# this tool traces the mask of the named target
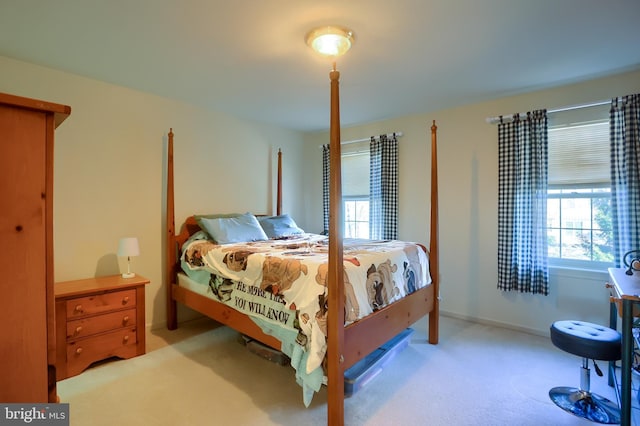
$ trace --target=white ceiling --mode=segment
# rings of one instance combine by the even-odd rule
[[[355,47],[337,63],[340,71],[341,122],[345,126],[437,110],[580,81],[640,68],[640,0],[54,0],[0,0],[0,55],[5,56],[176,99],[242,117],[304,131],[324,130],[329,127],[329,72],[331,65],[318,57],[304,44],[304,35],[316,25],[337,24],[351,28],[356,36]]]

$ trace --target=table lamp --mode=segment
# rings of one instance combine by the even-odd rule
[[[127,272],[122,274],[122,278],[131,278],[135,276],[135,273],[131,272],[130,265],[130,258],[134,256],[138,256],[140,253],[138,241],[139,240],[135,237],[120,238],[118,249],[118,257],[127,257]]]

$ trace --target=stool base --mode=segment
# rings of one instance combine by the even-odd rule
[[[620,412],[616,404],[609,400],[596,394],[575,388],[567,387],[555,387],[549,391],[549,395],[552,401],[559,407],[568,412],[591,421],[604,424],[620,424]]]

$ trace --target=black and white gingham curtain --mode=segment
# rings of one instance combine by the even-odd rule
[[[635,94],[613,99],[610,111],[611,172],[612,221],[614,246],[614,261],[616,267],[623,267],[623,256],[627,251],[640,249],[640,94]]]
[[[381,135],[378,140],[372,136],[370,147],[370,215],[369,220],[370,238],[388,240],[397,239],[398,190],[398,145],[396,135],[389,138],[385,135]]]
[[[330,202],[329,195],[330,173],[330,145],[326,144],[322,146],[322,156],[323,190],[323,233],[328,236],[329,228],[329,224]]]
[[[499,124],[499,195],[498,218],[498,289],[503,290],[549,295],[549,279],[547,257],[547,231],[546,227],[547,213],[548,161],[548,124],[546,110],[538,110],[527,113],[526,117],[517,115],[512,122]]]

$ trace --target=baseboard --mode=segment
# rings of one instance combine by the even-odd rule
[[[198,315],[194,317],[185,318],[178,321],[178,329],[182,325],[188,324],[193,322],[202,321],[214,321],[204,315]],[[163,320],[158,323],[148,323],[144,326],[147,333],[153,330],[163,329],[167,329],[167,320]]]
[[[538,336],[543,337],[549,337],[549,334],[536,329],[514,325],[497,321],[468,316],[446,311],[441,310],[440,311],[440,315],[462,320],[483,325],[498,327],[508,329]]]

